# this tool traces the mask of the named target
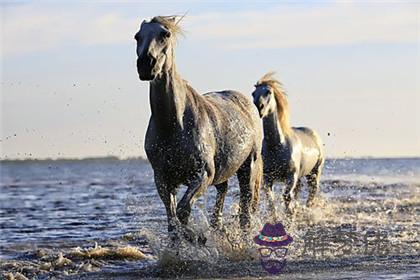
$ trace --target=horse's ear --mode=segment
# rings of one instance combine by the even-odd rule
[[[146,20],[143,20],[140,26],[144,26],[142,25],[146,23]]]
[[[175,21],[175,24],[178,25],[181,21],[182,20],[183,20],[186,15],[187,15],[188,11],[183,14],[185,15],[180,16],[176,16],[174,17]]]
[[[169,22],[176,24],[178,16],[174,15],[170,15],[172,16],[164,16],[164,19]]]

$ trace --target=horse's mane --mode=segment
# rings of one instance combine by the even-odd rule
[[[150,21],[152,23],[158,23],[162,25],[166,28],[174,35],[184,35],[184,33],[182,29],[179,24],[179,22],[183,19],[185,15],[181,16],[174,15],[172,16],[157,16],[153,17]]]
[[[281,127],[284,134],[288,135],[291,131],[289,119],[289,108],[287,99],[285,91],[282,86],[282,83],[273,77],[276,72],[269,72],[259,79],[255,86],[255,87],[262,86],[267,86],[271,88],[274,94],[276,100],[277,108],[278,119]]]

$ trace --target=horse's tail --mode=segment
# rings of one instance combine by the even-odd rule
[[[253,213],[257,210],[260,197],[260,190],[261,186],[263,183],[263,163],[261,154],[258,154],[256,159],[254,163],[255,164],[254,168],[255,170],[254,177],[253,196],[252,200],[251,209],[252,213]]]

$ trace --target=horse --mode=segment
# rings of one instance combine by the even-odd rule
[[[251,215],[258,205],[259,189],[263,171],[261,151],[262,147],[262,127],[258,112],[250,99],[238,92],[229,90],[199,94],[178,74],[175,63],[174,49],[177,37],[182,31],[179,25],[180,18],[176,16],[157,16],[148,21],[144,20],[135,36],[137,43],[137,72],[141,81],[149,81],[150,87],[149,95],[151,114],[146,134],[144,147],[154,173],[154,179],[158,193],[166,209],[169,236],[176,241],[181,235],[191,242],[206,243],[203,234],[197,234],[187,225],[194,201],[212,184],[217,188],[216,202],[210,224],[217,229],[222,227],[223,206],[228,187],[228,179],[236,174],[238,178],[240,191],[239,216],[240,225],[245,230],[249,228]],[[176,196],[180,184],[188,187],[178,203]]]
[[[273,77],[274,72],[266,73],[256,84],[255,89],[252,94],[254,103],[258,109],[260,116],[263,120],[263,127],[264,133],[262,153],[264,168],[263,170],[264,184],[271,210],[275,211],[272,190],[274,182],[281,182],[286,184],[283,197],[287,213],[293,214],[293,207],[289,204],[297,197],[302,185],[302,178],[306,177],[309,190],[309,195],[306,203],[307,207],[311,207],[313,203],[320,184],[320,178],[325,159],[324,157],[323,146],[320,136],[312,129],[305,127],[291,127],[289,123],[289,108],[285,92],[280,82]],[[275,212],[271,214],[275,216]]]

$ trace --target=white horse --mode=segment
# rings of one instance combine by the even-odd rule
[[[272,191],[273,182],[280,181],[286,183],[286,187],[283,196],[287,212],[292,213],[294,208],[290,206],[291,200],[295,198],[300,190],[302,182],[299,178],[306,177],[309,188],[309,196],[306,203],[308,207],[312,205],[316,194],[319,188],[321,172],[324,164],[324,157],[321,139],[315,131],[306,127],[290,127],[289,120],[289,112],[287,99],[279,81],[273,78],[273,73],[268,73],[258,81],[252,94],[254,102],[263,120],[264,137],[262,155],[263,153],[265,187],[268,195],[272,210],[274,210]]]
[[[173,229],[180,229],[184,236],[191,241],[205,242],[204,236],[197,236],[188,226],[188,221],[194,201],[211,185],[215,185],[217,189],[216,203],[212,223],[216,227],[220,226],[228,179],[236,173],[239,179],[240,191],[240,223],[244,228],[249,224],[252,210],[256,208],[260,183],[262,179],[262,160],[261,156],[262,138],[262,126],[255,106],[243,95],[234,91],[221,91],[200,95],[184,80],[179,75],[175,68],[174,49],[176,34],[181,32],[175,17],[165,17],[159,16],[142,23],[140,29],[135,36],[137,43],[137,69],[140,80],[150,81],[150,94],[151,116],[145,139],[145,151],[154,171],[155,183],[159,194],[166,208],[169,231],[175,239],[178,233]],[[188,187],[179,204],[176,200],[177,189],[182,184]]]

